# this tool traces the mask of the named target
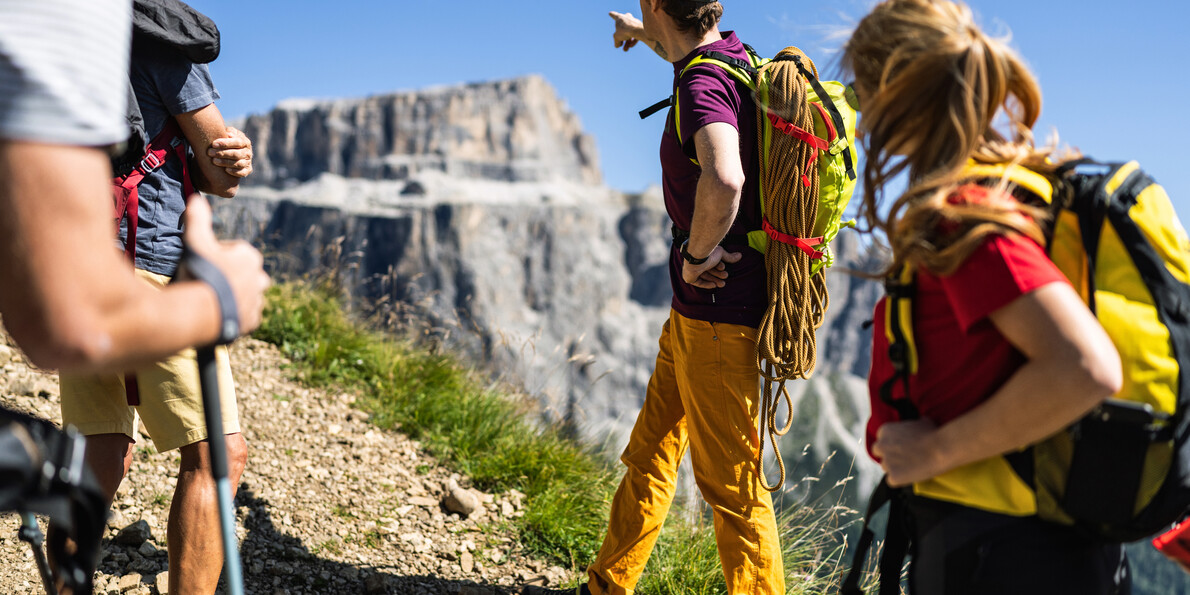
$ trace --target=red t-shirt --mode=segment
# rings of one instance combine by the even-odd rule
[[[916,276],[917,287],[913,301],[913,329],[919,361],[918,373],[909,378],[910,399],[924,417],[942,425],[971,409],[991,396],[1024,363],[1024,356],[1007,341],[989,319],[989,315],[1024,295],[1050,283],[1067,281],[1038,244],[1024,235],[990,236],[951,276],[940,277],[920,270]],[[895,410],[883,402],[880,396],[881,386],[895,374],[888,353],[888,342],[885,332],[885,301],[881,300],[875,309],[872,361],[869,379],[872,414],[868,422],[866,435],[869,451],[881,424],[898,419]],[[899,380],[892,385],[892,399],[904,399],[904,384]]]
[[[719,67],[711,64],[696,65],[682,75],[683,70],[695,56],[708,51],[716,51],[735,58],[749,59],[744,46],[734,33],[726,32],[722,40],[699,48],[674,64],[675,86],[681,74],[678,96],[683,143],[679,145],[672,108],[669,114],[660,149],[663,194],[668,215],[679,229],[689,231],[694,210],[696,191],[702,169],[690,159],[696,156],[693,139],[698,130],[712,123],[729,123],[739,131],[740,152],[745,181],[738,211],[728,236],[742,236],[750,231],[761,229],[755,105],[749,88]],[[767,282],[763,255],[743,242],[723,242],[725,250],[743,254],[741,261],[725,265],[729,276],[724,287],[713,290],[701,289],[688,284],[681,278],[682,260],[675,243],[670,255],[670,274],[673,296],[672,307],[686,318],[759,327],[767,304]]]

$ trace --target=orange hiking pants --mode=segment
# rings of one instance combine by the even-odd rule
[[[689,447],[697,486],[713,512],[716,541],[730,595],[784,594],[784,572],[773,506],[768,492],[759,486],[757,471],[759,438],[756,424],[760,397],[759,374],[755,360],[755,328],[693,320],[672,311],[661,335],[659,352],[643,406],[620,460],[628,467],[612,502],[608,532],[595,562],[587,570],[592,595],[632,595],[674,498],[679,463]]]

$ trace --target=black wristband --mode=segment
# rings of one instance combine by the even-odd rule
[[[687,251],[688,239],[681,244],[680,251],[681,257],[687,262],[693,265],[700,265],[706,262],[709,257],[699,258],[694,257]]]
[[[238,311],[233,291],[222,272],[213,264],[188,248],[184,248],[180,268],[185,269],[193,278],[206,284],[215,291],[221,315],[220,334],[214,345],[226,345],[235,341],[240,336],[240,326],[238,318]]]

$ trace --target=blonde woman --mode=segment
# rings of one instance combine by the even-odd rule
[[[853,75],[861,103],[865,153],[863,210],[870,227],[885,235],[893,253],[889,273],[909,267],[914,285],[913,329],[918,358],[918,373],[897,381],[885,334],[884,303],[876,308],[870,387],[873,407],[867,435],[870,454],[881,463],[892,487],[914,486],[905,497],[906,519],[912,542],[909,590],[915,595],[1005,593],[1128,593],[1131,587],[1121,547],[1086,539],[1067,528],[1042,522],[985,484],[976,495],[931,488],[956,485],[953,478],[977,476],[981,465],[1058,432],[1119,389],[1122,380],[1118,355],[1102,328],[1043,250],[1045,213],[1031,206],[1028,194],[1007,184],[976,183],[963,173],[969,164],[1015,164],[1042,174],[1051,173],[1061,158],[1035,145],[1031,131],[1041,108],[1040,87],[1021,59],[1003,41],[989,37],[977,26],[968,6],[944,0],[888,0],[877,5],[860,23],[844,49],[843,64]],[[902,174],[908,179],[906,192],[890,201],[884,201],[887,182]],[[915,419],[896,406],[905,400],[920,417]]]

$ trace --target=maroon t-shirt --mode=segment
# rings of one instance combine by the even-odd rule
[[[726,32],[722,40],[699,48],[674,64],[675,79],[681,116],[683,147],[679,143],[675,128],[674,112],[670,110],[660,149],[664,198],[668,214],[678,229],[689,230],[694,211],[696,191],[702,169],[690,159],[696,157],[693,137],[698,130],[711,123],[723,122],[733,125],[739,132],[741,159],[746,178],[737,215],[728,236],[740,236],[761,228],[755,106],[750,89],[716,65],[704,64],[693,67],[678,79],[686,65],[698,55],[711,50],[748,61],[747,51],[734,33]],[[673,295],[672,308],[684,316],[691,319],[759,327],[767,302],[766,274],[763,255],[741,241],[724,241],[724,249],[744,255],[739,262],[725,265],[729,275],[724,287],[713,290],[700,289],[686,283],[681,277],[682,259],[676,242],[671,251],[670,272]]]
[[[917,287],[913,301],[913,329],[919,364],[918,373],[909,378],[910,398],[923,417],[942,425],[968,411],[991,396],[1024,362],[1024,356],[1009,343],[989,319],[989,315],[1020,297],[1051,283],[1068,283],[1038,243],[1026,237],[1014,234],[991,236],[951,275],[942,277],[919,271],[916,276]],[[872,359],[869,384],[872,411],[866,434],[869,451],[880,425],[898,419],[897,412],[880,398],[880,388],[895,373],[889,358],[885,324],[885,301],[881,300],[875,308]],[[903,382],[897,381],[890,387],[893,399],[905,398]]]

